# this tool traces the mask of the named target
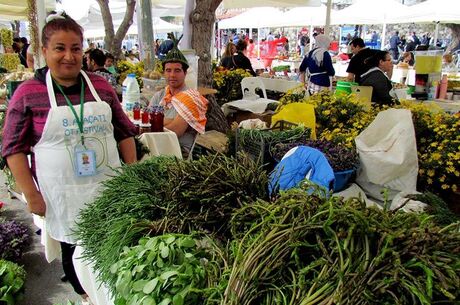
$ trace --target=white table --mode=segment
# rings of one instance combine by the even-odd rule
[[[338,61],[335,63],[333,63],[333,65],[335,72],[335,76],[338,77],[346,77],[348,76],[348,72],[346,72],[349,62],[347,61]]]
[[[164,132],[154,132],[144,133],[139,137],[139,141],[148,147],[150,151],[148,155],[144,156],[142,160],[148,159],[153,156],[161,156],[159,155],[168,156],[174,156],[178,158],[182,159],[182,155],[179,142],[176,133],[166,129]]]
[[[434,103],[440,107],[445,111],[451,113],[455,113],[460,112],[460,102],[456,101],[437,100],[433,101],[426,101],[426,103]]]
[[[278,102],[279,101],[268,99],[262,98],[250,99],[246,99],[242,99],[229,102],[222,105],[222,110],[225,116],[231,113],[239,111],[248,111],[254,113],[260,114],[265,112],[267,105],[274,102]]]
[[[287,92],[287,91],[300,85],[302,83],[295,81],[289,80],[276,78],[258,77],[262,82],[264,84],[266,91],[267,89],[269,90],[281,92]]]

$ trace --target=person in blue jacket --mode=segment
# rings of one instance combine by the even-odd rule
[[[309,52],[307,56],[303,60],[299,68],[300,75],[300,79],[304,84],[309,93],[313,94],[323,90],[332,90],[332,83],[331,78],[336,74],[333,66],[331,57],[328,51],[331,42],[330,38],[321,34],[316,36],[315,41],[315,48]]]

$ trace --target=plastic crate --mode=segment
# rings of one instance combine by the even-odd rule
[[[268,164],[272,166],[277,162],[273,158],[270,153],[270,147],[269,143],[265,143],[264,139],[256,140],[252,141],[248,143],[241,143],[241,135],[240,137],[241,128],[236,129],[235,142],[235,151],[238,152],[242,151],[246,153],[254,160],[259,160],[263,164]],[[281,121],[276,122],[272,128],[262,130],[262,132],[284,131],[298,126],[297,124],[281,120]]]

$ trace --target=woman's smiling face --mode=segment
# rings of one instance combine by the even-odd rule
[[[54,79],[60,84],[68,86],[76,83],[82,66],[83,55],[82,44],[80,35],[72,31],[65,31],[61,30],[55,32],[49,39],[47,45],[42,48],[47,65],[49,68]]]

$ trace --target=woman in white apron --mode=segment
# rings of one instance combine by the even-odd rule
[[[308,56],[305,56],[299,68],[299,78],[304,84],[304,86],[308,91],[310,95],[325,90],[332,90],[332,77],[336,74],[333,66],[331,57],[328,51],[331,41],[329,37],[322,34],[316,36],[315,41],[315,48],[308,53]]]
[[[83,56],[82,46],[83,40],[83,29],[63,12],[50,15],[42,33],[43,52],[47,65],[44,69],[37,70],[35,79],[24,83],[15,92],[8,109],[2,153],[27,201],[29,210],[33,213],[45,217],[45,233],[61,244],[63,266],[65,274],[76,292],[86,300],[87,296],[75,273],[72,258],[76,241],[71,234],[80,210],[97,196],[101,182],[113,173],[112,169],[120,166],[118,148],[125,163],[131,163],[136,161],[134,138],[135,128],[123,112],[115,93],[108,83],[101,78],[81,71]],[[27,154],[32,151],[32,169],[29,165]]]

